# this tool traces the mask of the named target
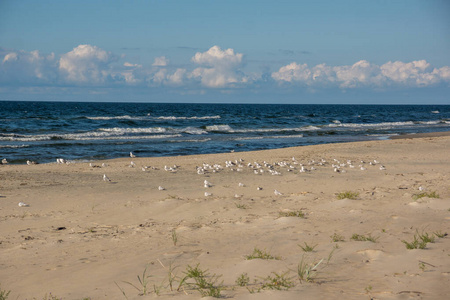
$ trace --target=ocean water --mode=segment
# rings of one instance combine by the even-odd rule
[[[188,104],[132,103],[32,102],[0,101],[0,159],[5,158],[11,163],[25,163],[28,159],[43,163],[56,162],[56,158],[63,158],[67,160],[82,161],[127,157],[130,152],[143,157],[184,155],[270,149],[317,144],[368,140],[385,139],[392,135],[441,131],[450,131],[450,105],[266,105],[244,104]]]

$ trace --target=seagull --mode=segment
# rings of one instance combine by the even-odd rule
[[[421,186],[417,189],[419,189],[419,191],[424,191],[425,189],[425,188]]]
[[[274,194],[278,196],[281,196],[283,194],[277,190],[274,190]]]
[[[241,198],[242,196],[243,195],[236,194],[235,193],[234,198]]]
[[[108,165],[106,163],[102,163],[102,167],[107,167]]]
[[[5,158],[3,159],[2,159],[1,163],[4,164],[8,164],[8,162],[6,158]]]
[[[257,190],[262,190],[264,188],[260,187],[257,187]]]
[[[246,186],[242,183],[239,183],[238,185],[239,187],[243,187]]]
[[[213,194],[206,192],[204,193],[205,197],[211,196]]]
[[[32,165],[39,164],[37,162],[33,161],[27,160],[27,165]]]
[[[18,205],[20,207],[28,207],[31,206],[23,202],[19,202]]]
[[[206,180],[204,182],[204,187],[207,188],[211,187],[213,185],[211,183]]]
[[[161,186],[160,187],[159,185],[158,190],[162,191],[166,189],[165,188]]]
[[[382,165],[378,168],[381,170],[386,170],[385,166]]]
[[[130,156],[131,158],[135,158],[137,156],[135,155],[131,152],[130,151]]]
[[[134,168],[136,165],[133,161],[131,161],[129,167]]]
[[[107,175],[105,173],[103,176],[103,180],[106,182],[111,182],[111,181]]]

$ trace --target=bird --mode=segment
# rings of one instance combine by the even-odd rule
[[[130,151],[130,156],[131,158],[135,158],[137,156],[135,155],[131,152]]]
[[[258,186],[257,189],[259,191],[263,189],[263,188]]]
[[[5,158],[3,159],[2,159],[1,163],[4,164],[8,164],[8,162],[6,158]]]
[[[246,186],[242,183],[239,183],[238,185],[239,187],[243,187]]]
[[[281,196],[283,194],[277,190],[274,190],[274,194],[278,196]]]
[[[133,161],[131,161],[129,167],[134,168],[136,165]]]
[[[31,206],[23,202],[19,202],[18,205],[20,207],[28,207]]]
[[[158,190],[162,191],[166,189],[165,188],[161,186],[160,187],[159,185]]]
[[[206,180],[204,180],[204,187],[207,188],[211,187],[213,185],[211,183]]]
[[[106,182],[111,182],[110,178],[105,174],[103,176],[103,180]]]
[[[204,193],[205,197],[211,196],[213,194],[206,192]]]
[[[386,170],[385,166],[382,165],[378,168],[381,170]]]

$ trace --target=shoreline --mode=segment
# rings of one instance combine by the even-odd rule
[[[156,295],[152,288],[146,297],[126,282],[139,286],[136,275],[142,276],[143,271],[148,265],[149,285],[159,287],[160,299],[197,299],[201,296],[198,290],[186,285],[179,291],[168,286],[168,266],[174,267],[176,288],[189,265],[221,276],[223,283],[222,295],[231,299],[266,299],[331,298],[360,299],[366,297],[381,299],[402,299],[406,295],[428,299],[445,298],[450,292],[450,238],[443,235],[449,232],[449,164],[450,134],[428,135],[421,138],[407,138],[314,145],[256,151],[167,157],[143,157],[110,159],[98,161],[72,164],[4,165],[0,166],[0,289],[11,290],[11,299],[41,299],[50,293],[64,299],[121,299],[125,292],[127,299],[150,299]],[[443,234],[423,249],[408,250],[402,241],[411,242],[417,233]],[[275,274],[290,280],[293,286],[279,290],[264,288],[264,281]],[[323,258],[310,281],[300,281],[297,271],[301,261],[312,267]],[[256,249],[282,259],[246,259]],[[236,285],[236,279],[245,273],[250,279],[249,289]],[[315,249],[309,252],[302,250],[307,244]],[[346,198],[339,199],[339,194],[350,191]],[[102,178],[104,173],[112,180],[106,183]],[[354,236],[374,239],[358,241]],[[426,197],[417,198],[421,188]],[[18,207],[19,202],[27,203],[28,207]]]
[[[331,145],[344,144],[366,142],[372,142],[390,140],[407,139],[424,138],[443,137],[450,136],[450,131],[444,131],[442,132],[416,133],[414,134],[404,134],[387,136],[386,138],[371,140],[363,140],[359,141],[328,143],[309,145],[297,146],[280,148],[259,150],[243,151],[220,152],[216,153],[196,154],[187,155],[169,156],[138,156],[134,159],[142,158],[149,159],[161,158],[183,157],[217,155],[231,153],[246,153],[266,151],[274,151],[283,149],[298,148],[315,146],[326,145]],[[114,160],[125,159],[125,157],[119,157],[115,158],[96,159],[88,160],[85,159],[81,160],[66,160],[71,164],[78,164],[100,162]],[[56,161],[49,162],[39,163],[39,165],[52,164],[56,164]],[[13,163],[12,165],[25,165],[21,164]],[[55,157],[55,161],[58,158],[58,157]],[[2,165],[0,160],[0,166]]]

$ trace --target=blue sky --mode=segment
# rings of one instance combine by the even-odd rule
[[[184,1],[54,1],[1,0],[0,8],[0,99],[23,100],[185,102],[291,103],[450,104],[450,1],[441,0],[417,1],[412,0],[396,1]]]

